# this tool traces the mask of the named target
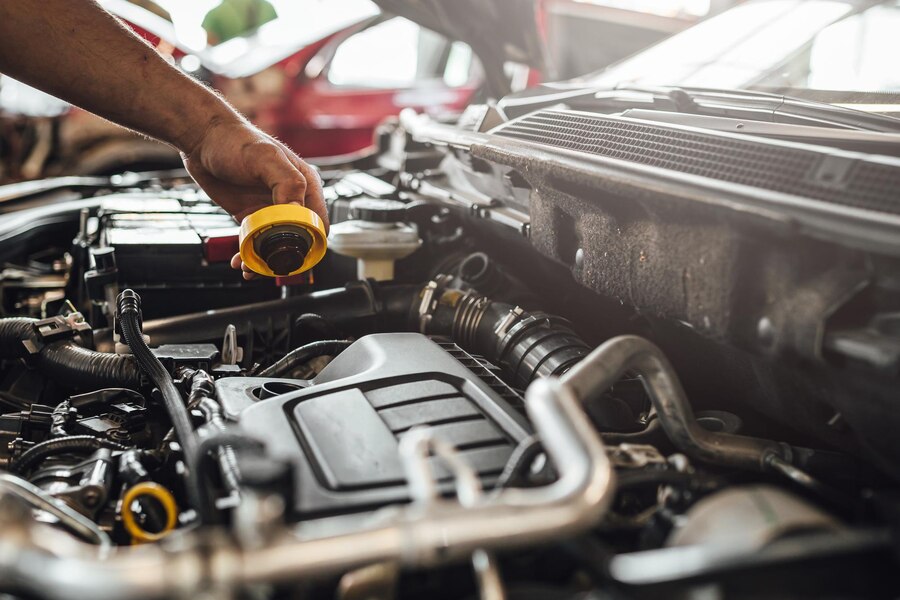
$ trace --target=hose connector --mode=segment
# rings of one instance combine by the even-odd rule
[[[140,314],[141,310],[141,298],[133,289],[126,289],[117,296],[117,317],[127,312],[135,312]]]
[[[123,333],[121,327],[121,323],[123,315],[136,315],[137,322],[139,327],[143,325],[142,321],[141,300],[140,296],[133,289],[125,289],[116,297],[116,305],[114,331],[118,336],[122,337]]]

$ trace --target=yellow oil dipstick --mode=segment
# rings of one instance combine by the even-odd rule
[[[295,275],[307,271],[317,264],[325,256],[327,241],[323,220],[312,210],[296,204],[279,204],[265,207],[244,218],[241,224],[239,240],[240,255],[243,262],[253,272],[270,277]]]
[[[133,543],[141,543],[158,541],[167,535],[170,531],[174,529],[177,522],[178,510],[176,502],[171,492],[161,485],[151,482],[141,482],[128,489],[123,498],[122,511],[122,519],[125,530],[132,536]],[[142,497],[149,497],[158,501],[166,514],[166,521],[161,531],[155,533],[144,530],[138,523],[132,510],[132,503]]]

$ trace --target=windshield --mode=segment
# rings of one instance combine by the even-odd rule
[[[881,106],[900,103],[900,71],[895,63],[900,51],[900,0],[866,3],[836,0],[751,0],[704,22],[604,71],[579,79],[600,88],[621,85],[673,86],[709,88],[751,89],[802,96],[805,91],[822,91],[826,94],[805,94],[824,101],[844,100],[851,104],[865,100]]]

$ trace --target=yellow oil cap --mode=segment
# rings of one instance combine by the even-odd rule
[[[244,218],[241,224],[239,240],[240,255],[244,264],[255,273],[271,277],[296,275],[312,268],[324,257],[328,245],[323,221],[315,212],[297,204],[280,204],[265,207]]]

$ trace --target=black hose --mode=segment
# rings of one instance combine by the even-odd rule
[[[117,320],[121,327],[122,335],[141,370],[160,391],[166,409],[184,454],[189,473],[195,469],[194,460],[196,456],[196,439],[189,413],[171,375],[149,348],[144,340],[141,328],[140,298],[133,290],[127,289],[120,294],[117,300]],[[188,499],[192,507],[196,510],[202,523],[208,515],[204,510],[203,493],[189,482],[197,481],[189,475],[187,489]]]
[[[296,368],[315,358],[322,356],[336,356],[352,344],[349,340],[325,340],[307,344],[293,350],[278,361],[258,374],[259,377],[281,377],[287,375]]]
[[[186,370],[186,374],[191,383],[188,406],[199,408],[210,428],[214,430],[213,435],[227,433],[227,428],[221,406],[214,400],[215,390],[213,379],[205,371],[199,370],[194,371]],[[218,457],[223,480],[230,492],[239,492],[239,474],[235,454],[230,445],[223,445],[218,450]]]
[[[126,447],[118,443],[88,435],[73,435],[44,441],[28,449],[11,464],[9,470],[14,473],[20,474],[26,472],[50,456],[74,452],[85,452],[94,451],[104,448],[115,450],[126,450]]]
[[[217,452],[223,480],[227,489],[232,492],[239,492],[239,473],[233,447],[229,445],[222,445]],[[216,434],[222,434],[227,430],[220,405],[211,398],[204,398],[199,402],[199,407],[210,426],[216,430]]]
[[[306,339],[332,339],[338,337],[338,331],[330,322],[321,315],[316,313],[303,313],[294,321],[294,327],[298,330],[298,334],[302,340],[307,332],[310,334]]]
[[[20,317],[8,318],[0,319],[0,357],[7,359],[23,358],[29,354],[24,344],[25,340],[33,339],[34,335],[33,325],[36,321],[35,319]]]
[[[139,388],[141,381],[140,371],[131,357],[122,355],[99,352],[81,347],[69,338],[42,346],[34,357],[34,363],[43,373],[63,387],[82,389],[94,389],[104,387],[126,387],[132,389]],[[34,327],[35,319],[19,317],[0,319],[0,358],[7,359],[25,358],[32,355],[24,343],[36,341]]]
[[[131,356],[98,352],[84,348],[69,340],[46,345],[39,354],[38,367],[43,373],[64,387],[82,389],[92,389],[108,387],[122,387],[137,390],[141,384],[140,371]]]
[[[527,312],[513,305],[494,301],[474,291],[462,293],[446,286],[448,280],[439,278],[428,286],[435,286],[433,306],[426,320],[422,320],[422,315],[411,315],[422,332],[432,335],[447,336],[467,351],[481,355],[504,370],[509,383],[515,387],[524,389],[536,378],[561,375],[583,359],[590,351],[589,347],[573,330],[570,323],[562,318],[538,312]]]

